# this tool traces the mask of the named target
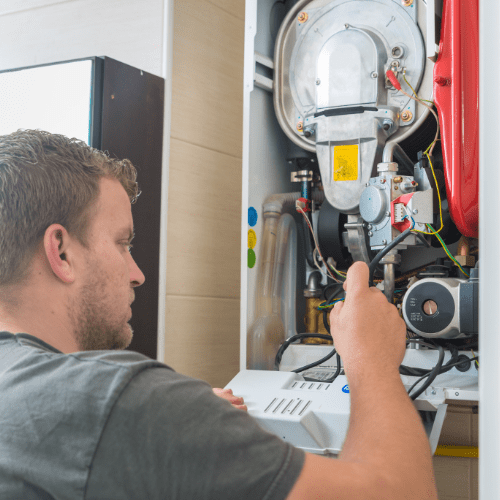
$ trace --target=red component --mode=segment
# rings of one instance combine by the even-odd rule
[[[479,68],[478,9],[478,0],[444,0],[441,38],[438,58],[434,68],[434,101],[439,113],[441,129],[445,179],[449,206],[452,219],[461,233],[469,237],[478,237],[479,197],[479,116],[478,108],[479,100],[478,77]]]
[[[395,89],[400,90],[401,90],[401,85],[398,80],[396,76],[392,70],[387,70],[386,75]]]
[[[405,219],[401,222],[395,222],[395,206],[393,205],[403,203],[406,207],[407,205],[414,194],[413,192],[401,196],[397,198],[391,202],[391,225],[395,228],[401,232],[411,227],[412,223],[410,219]]]
[[[296,202],[297,211],[300,211],[298,210],[299,206],[304,212],[308,212],[311,211],[310,206],[310,200],[300,197],[302,198],[298,198]]]

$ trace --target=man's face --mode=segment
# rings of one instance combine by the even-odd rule
[[[133,222],[130,202],[125,190],[118,181],[105,178],[100,180],[100,192],[96,205],[95,211],[91,217],[88,235],[88,248],[82,252],[83,262],[81,269],[78,292],[70,304],[70,316],[72,320],[75,338],[81,350],[124,349],[129,345],[132,339],[132,329],[128,322],[132,317],[131,304],[134,299],[134,287],[141,285],[146,280],[130,254],[130,243],[133,236]]]

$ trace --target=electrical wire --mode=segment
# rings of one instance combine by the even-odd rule
[[[415,95],[413,96],[409,94],[401,88],[401,85],[398,80],[396,76],[392,70],[387,70],[386,75],[396,89],[408,97],[420,103],[429,110],[433,114],[436,119],[437,125],[436,135],[434,141],[428,149],[429,155],[433,155],[432,154],[435,144],[438,140],[440,130],[439,119],[436,113],[433,108],[434,103],[432,101],[432,105],[428,105],[419,97],[411,86],[407,81],[405,75],[406,71],[403,72],[403,77],[408,85],[411,89]]]
[[[333,348],[333,350],[326,356],[315,362],[309,364],[300,368],[292,370],[292,372],[299,373],[319,365],[328,360],[332,358],[337,353],[335,348]]]
[[[414,400],[428,388],[437,376],[442,368],[444,357],[444,348],[441,346],[437,346],[439,351],[439,355],[438,362],[430,372],[419,379],[408,391],[408,393],[411,399]],[[418,383],[425,378],[426,377],[428,378],[425,382],[415,393],[411,394],[412,391]]]
[[[404,240],[411,234],[412,230],[413,229],[409,228],[404,231],[376,255],[369,265],[369,286],[374,286],[374,274],[378,264],[383,257],[391,250]]]
[[[275,369],[279,371],[279,366],[281,362],[284,351],[287,349],[292,342],[306,338],[319,338],[329,340],[333,338],[329,335],[317,334],[297,334],[286,340],[279,348],[275,358]],[[326,356],[314,362],[300,368],[291,371],[299,374],[301,372],[319,365],[332,358],[337,353],[337,369],[333,377],[323,382],[330,383],[340,374],[340,357],[334,347],[331,352]]]
[[[426,234],[436,234],[440,232],[444,227],[442,215],[442,205],[440,193],[431,158],[435,145],[439,139],[440,127],[439,118],[433,107],[434,103],[431,101],[427,101],[422,99],[418,96],[413,88],[406,79],[406,70],[403,71],[403,78],[412,91],[415,96],[412,96],[402,89],[397,77],[392,70],[387,70],[386,75],[395,89],[399,91],[408,97],[418,102],[428,109],[434,116],[436,120],[437,126],[435,138],[424,153],[428,159],[434,179],[438,197],[440,218],[441,225],[438,231],[432,233],[428,233],[424,231],[414,230],[417,232],[422,232]],[[432,103],[432,106],[425,103],[424,101]]]
[[[328,298],[327,295],[327,291],[331,289],[332,288],[340,288],[343,292],[343,284],[341,283],[335,282],[337,283],[333,283],[326,285],[323,289],[323,295],[326,301],[330,301],[336,294],[337,296],[338,291],[334,293]]]
[[[447,255],[460,269],[463,274],[468,277],[470,277],[469,275],[462,267],[459,263],[452,255],[448,249],[446,245],[442,239],[438,234],[435,234],[441,244]],[[430,224],[426,224],[429,228],[429,229],[433,230],[432,226]]]
[[[427,156],[430,165],[434,180],[438,197],[439,209],[441,227],[437,231],[433,230],[433,228],[431,232],[415,230],[415,232],[421,233],[429,235],[436,235],[442,230],[444,226],[442,212],[442,204],[440,192],[435,174],[434,168],[429,153],[428,155],[429,148],[435,144],[434,141],[427,149],[424,154]],[[439,124],[438,127],[439,129]]]
[[[290,344],[298,340],[306,338],[320,338],[326,340],[332,340],[332,337],[329,335],[319,334],[315,333],[313,334],[306,333],[302,334],[297,334],[291,337],[284,342],[279,348],[276,354],[275,359],[275,369],[279,371],[279,366],[281,362],[284,351],[288,348]]]
[[[477,360],[474,362],[476,363],[476,367],[479,368],[479,364]],[[473,350],[472,348],[471,351],[474,357],[476,357],[476,355]]]
[[[326,302],[321,304],[318,306],[318,310],[322,310],[327,309],[333,307],[336,303],[345,301],[345,299],[343,297],[342,299],[338,299],[330,303],[326,304]]]
[[[412,400],[416,399],[419,395],[427,389],[438,374],[444,373],[444,371],[440,371],[430,382],[423,385],[423,390],[419,389],[416,393],[410,396]],[[409,395],[413,389],[424,379],[430,376],[431,372],[429,371],[421,377],[412,385],[408,391]],[[464,360],[453,363],[445,365],[447,370],[464,363],[466,361]],[[469,359],[469,362],[476,361],[480,358],[477,356]]]
[[[339,283],[341,282],[330,272],[330,268],[338,275],[345,280],[346,274],[338,270],[333,266],[331,264],[327,264],[321,253],[314,231],[308,218],[306,214],[303,209],[299,206],[297,206],[297,210],[302,214],[305,219],[313,237],[315,245],[315,249],[318,253],[325,264],[325,266],[330,277],[335,281]],[[322,272],[323,272],[319,265],[315,262],[315,263]]]

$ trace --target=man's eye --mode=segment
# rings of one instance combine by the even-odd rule
[[[126,247],[129,252],[131,252],[131,251],[133,247],[133,245],[127,242],[128,243],[123,243],[122,245]]]

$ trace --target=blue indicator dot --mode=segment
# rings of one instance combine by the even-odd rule
[[[342,392],[347,393],[349,393],[349,389],[348,385],[344,385],[346,386],[342,387]]]
[[[258,214],[255,208],[253,207],[249,207],[248,212],[248,224],[252,227],[254,227],[256,225],[258,217]]]

